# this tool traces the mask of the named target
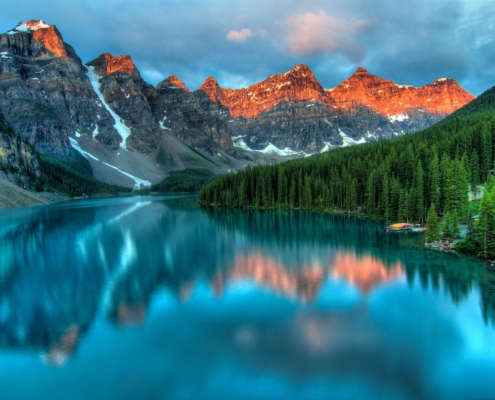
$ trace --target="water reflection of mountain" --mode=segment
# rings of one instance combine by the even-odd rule
[[[373,222],[343,217],[305,213],[267,213],[212,210],[200,211],[192,197],[167,199],[142,197],[130,199],[103,199],[63,206],[34,209],[4,218],[0,235],[0,347],[29,349],[43,353],[46,362],[61,363],[73,355],[99,313],[116,326],[138,325],[144,322],[154,294],[164,289],[174,294],[179,302],[187,301],[197,282],[207,282],[215,295],[221,298],[227,286],[245,278],[275,293],[303,301],[311,301],[317,297],[326,278],[342,279],[359,289],[364,296],[377,286],[405,275],[409,283],[420,282],[423,287],[446,290],[454,301],[460,302],[474,289],[480,288],[482,295],[482,310],[486,320],[494,321],[495,291],[488,290],[489,275],[472,260],[454,258],[413,247],[415,236],[384,235],[380,226]]]
[[[445,290],[454,302],[458,303],[466,299],[473,290],[479,290],[481,294],[482,310],[485,320],[495,323],[495,292],[488,289],[488,281],[495,279],[495,273],[486,271],[482,263],[471,258],[430,251],[423,248],[421,234],[385,234],[383,224],[366,219],[322,213],[296,212],[275,212],[226,210],[204,207],[203,211],[210,219],[233,234],[241,237],[253,244],[264,254],[270,254],[287,268],[291,268],[295,265],[309,265],[319,256],[318,262],[323,265],[334,259],[337,254],[351,252],[356,258],[371,257],[384,265],[387,274],[397,274],[397,266],[400,265],[409,285],[419,282],[424,289]],[[314,248],[322,248],[326,250],[315,253]],[[361,267],[353,270],[360,271]]]
[[[288,268],[273,258],[256,252],[246,255],[239,253],[232,267],[219,272],[212,283],[215,292],[220,298],[226,285],[244,279],[253,280],[258,286],[268,288],[277,293],[303,301],[312,301],[317,297],[324,281],[330,277],[342,279],[358,289],[364,296],[377,286],[386,282],[395,280],[403,276],[402,268],[399,262],[390,267],[385,266],[380,260],[370,255],[356,256],[356,254],[349,251],[344,253],[339,253],[324,263],[316,262],[312,264],[302,265],[298,268]]]
[[[20,224],[7,219],[0,240],[0,253],[5,247],[7,256],[3,261],[4,274],[0,282],[0,346],[18,348],[32,347],[45,350],[48,362],[59,362],[65,357],[61,352],[72,354],[80,333],[86,332],[98,308],[98,299],[87,295],[96,291],[103,281],[103,271],[88,269],[83,265],[74,262],[73,250],[62,243],[76,243],[77,229],[93,224],[95,216],[91,209],[84,213],[75,215],[66,209],[59,209],[55,212],[50,208],[41,208],[33,211]],[[61,230],[57,227],[70,223],[74,229],[68,230]],[[77,333],[68,340],[67,333],[69,329]],[[10,221],[13,227],[8,230]],[[58,344],[60,351],[56,351]]]
[[[42,352],[48,362],[62,362],[74,352],[80,339],[88,330],[100,310],[112,322],[119,326],[142,323],[153,294],[159,287],[166,287],[180,299],[184,299],[189,285],[201,276],[208,280],[215,275],[220,267],[233,261],[233,251],[227,235],[222,235],[213,224],[205,220],[200,229],[190,222],[202,217],[197,207],[191,211],[194,198],[170,199],[175,211],[170,211],[168,200],[134,199],[111,200],[112,207],[105,206],[110,200],[104,199],[69,207],[43,208],[6,220],[0,235],[0,252],[3,256],[0,278],[0,347],[27,348]]]
[[[386,282],[396,280],[403,276],[403,269],[400,261],[393,265],[387,267],[381,260],[370,255],[366,255],[359,257],[352,253],[348,252],[339,254],[334,261],[333,270],[334,276],[343,278],[346,281],[354,286],[358,287],[362,294],[367,294],[375,287]]]

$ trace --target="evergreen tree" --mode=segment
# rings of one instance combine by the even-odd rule
[[[424,192],[424,187],[423,170],[420,162],[419,162],[416,169],[414,177],[414,192],[415,210],[415,214],[414,216],[416,220],[423,222],[425,217]]]
[[[429,200],[434,203],[436,209],[439,209],[440,187],[440,182],[439,163],[438,156],[436,150],[429,165],[428,173],[429,171]]]
[[[480,254],[486,259],[491,259],[495,258],[495,189],[486,190],[480,204],[480,219],[478,223],[478,229],[479,241],[482,247]]]
[[[428,212],[426,223],[427,230],[426,235],[426,242],[431,243],[436,240],[440,239],[441,235],[440,226],[435,208],[434,202],[432,202]]]
[[[474,196],[476,196],[477,188],[477,187],[480,183],[480,176],[479,178],[480,173],[479,158],[476,149],[474,149],[471,156],[470,163],[471,161],[470,172],[471,172],[470,177],[470,189]]]
[[[449,211],[447,211],[444,216],[443,222],[442,225],[443,237],[447,238],[448,239],[453,239],[454,235],[453,224],[453,214]]]

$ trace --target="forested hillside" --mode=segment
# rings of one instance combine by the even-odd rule
[[[492,88],[467,105],[436,125],[421,132],[388,140],[384,140],[362,145],[337,149],[324,154],[274,165],[248,167],[238,172],[223,176],[213,182],[200,192],[199,203],[229,208],[300,209],[318,209],[355,211],[360,209],[365,215],[396,221],[424,221],[429,207],[433,203],[437,212],[456,214],[460,221],[468,220],[468,198],[469,186],[474,187],[487,180],[493,166],[495,151],[495,88]]]

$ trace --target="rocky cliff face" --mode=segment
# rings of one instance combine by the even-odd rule
[[[316,80],[310,69],[305,65],[298,65],[285,74],[272,76],[260,83],[255,84],[245,89],[240,89],[234,90],[221,88],[213,77],[209,77],[198,90],[205,92],[212,101],[217,102],[228,108],[232,118],[244,117],[245,118],[254,118],[263,113],[267,112],[280,103],[287,102],[301,102],[308,101],[318,102],[329,107],[335,106],[332,98],[328,96],[324,89]]]
[[[65,161],[75,159],[75,149],[89,159],[97,178],[108,182],[132,186],[160,181],[169,170],[191,167],[208,168],[218,172],[237,168],[249,162],[275,162],[286,156],[297,157],[324,151],[337,147],[390,137],[426,128],[470,101],[474,97],[464,91],[453,79],[442,78],[420,88],[401,85],[375,76],[360,68],[348,79],[334,89],[324,89],[306,65],[298,65],[286,73],[272,76],[245,89],[224,89],[210,76],[197,91],[192,92],[174,75],[154,87],[145,82],[129,56],[113,56],[107,53],[84,65],[70,45],[66,44],[56,27],[39,20],[34,20],[19,24],[12,30],[0,35],[0,109],[13,129],[39,151]]]
[[[360,68],[348,79],[335,88],[326,91],[319,83],[306,65],[298,65],[289,72],[271,77],[246,89],[233,90],[221,88],[213,77],[209,77],[197,91],[206,94],[212,101],[222,105],[229,112],[224,114],[224,118],[230,118],[229,125],[235,146],[249,150],[285,155],[314,153],[324,151],[336,146],[344,146],[393,136],[423,129],[431,125],[471,101],[474,97],[465,91],[452,79],[442,78],[420,88],[397,84],[375,76]]]
[[[151,112],[148,100],[154,90],[152,86],[143,81],[130,56],[122,56],[114,57],[108,53],[100,56],[87,64],[95,72],[98,86],[97,90],[103,95],[105,105],[111,109],[118,117],[120,124],[117,129],[121,137],[120,146],[125,149],[129,147],[147,156],[154,152],[160,143],[162,133]]]
[[[0,59],[0,107],[15,131],[25,138],[41,152],[67,161],[73,158],[73,150],[68,136],[91,135],[96,130],[100,131],[103,144],[112,145],[119,137],[111,123],[111,116],[98,105],[98,99],[88,79],[86,69],[72,48],[64,42],[60,33],[55,26],[48,25],[41,21],[29,21],[0,36],[0,51],[3,55]]]
[[[450,114],[475,98],[461,88],[454,79],[440,78],[430,84],[418,88],[407,85],[399,85],[391,81],[377,77],[360,67],[351,77],[332,90],[328,91],[329,95],[334,99],[338,108],[344,110],[350,110],[358,105],[370,107],[377,112],[386,117],[393,117],[399,115],[404,115],[413,110],[421,110],[432,115],[443,116]]]
[[[232,143],[225,122],[203,110],[196,99],[178,78],[171,77],[163,81],[155,88],[145,82],[129,56],[120,56],[114,57],[109,54],[105,54],[88,63],[90,74],[94,74],[92,79],[93,85],[105,105],[122,123],[117,128],[122,138],[121,147],[135,150],[144,155],[153,159],[166,168],[173,168],[177,166],[201,166],[197,159],[202,155],[195,154],[196,148],[215,157],[220,150],[232,150]],[[175,137],[190,147],[178,148],[169,142]],[[210,163],[213,168],[222,166]]]
[[[228,114],[227,109],[217,102],[212,102],[204,93],[199,91],[192,93],[187,88],[177,77],[171,76],[158,84],[156,88],[156,94],[150,98],[150,104],[155,119],[163,130],[169,131],[182,141],[196,148],[202,149],[211,155],[216,155],[219,149],[223,150],[229,154],[234,155],[233,144],[230,136],[228,124],[223,117]]]
[[[12,129],[8,124],[2,113],[0,111],[0,177],[4,177],[11,182],[25,189],[32,189],[37,180],[41,179],[41,172],[38,157],[33,148],[24,142]]]
[[[232,142],[223,122],[203,112],[199,118],[188,118],[193,121],[192,125],[180,115],[175,123],[180,129],[172,131],[160,123],[167,108],[160,108],[160,103],[168,103],[167,96],[162,97],[152,86],[144,82],[129,56],[115,56],[106,53],[85,66],[70,45],[65,43],[56,27],[37,20],[20,24],[12,30],[0,36],[0,108],[13,128],[40,152],[69,162],[76,157],[74,151],[80,151],[92,164],[96,177],[107,182],[126,185],[143,184],[160,181],[170,169],[179,169],[187,167],[202,167],[205,162],[214,169],[223,170],[228,168],[224,164],[205,160],[202,151],[217,155],[218,151],[223,151],[221,144],[226,148],[232,148]],[[181,143],[179,137],[199,150],[191,149]],[[216,123],[225,128],[216,129]],[[161,113],[160,120],[154,117]]]

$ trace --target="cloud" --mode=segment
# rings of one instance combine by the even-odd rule
[[[229,31],[226,36],[227,40],[237,42],[246,42],[247,39],[255,35],[252,31],[251,29],[242,29],[241,31],[237,31],[233,30]]]
[[[324,87],[335,87],[360,65],[377,75],[400,83],[421,86],[443,76],[454,78],[469,91],[477,95],[495,84],[493,69],[495,50],[492,32],[495,28],[495,2],[491,0],[448,0],[444,1],[414,0],[395,2],[388,0],[310,0],[284,0],[282,8],[280,0],[253,0],[247,1],[205,0],[113,0],[105,2],[98,0],[41,0],[17,0],[2,4],[0,16],[0,33],[12,29],[17,22],[35,18],[57,26],[65,41],[72,45],[83,61],[87,62],[106,52],[131,55],[136,66],[148,82],[155,84],[165,76],[176,74],[191,89],[198,88],[207,76],[214,75],[222,86],[252,84],[271,75],[285,72],[300,63],[307,64]]]
[[[347,55],[354,61],[358,61],[363,58],[365,52],[363,47],[354,36],[368,32],[377,25],[377,20],[373,19],[360,19],[349,23],[343,20],[330,16],[322,10],[317,14],[309,12],[292,17],[286,18],[285,24],[287,31],[286,40],[292,54],[297,56],[340,51]]]
[[[268,35],[267,31],[263,29],[259,29],[255,32],[254,32],[250,29],[243,29],[239,31],[232,30],[228,32],[226,36],[227,40],[236,42],[240,42],[244,43],[249,38],[254,36],[258,36],[263,38],[267,36]]]

